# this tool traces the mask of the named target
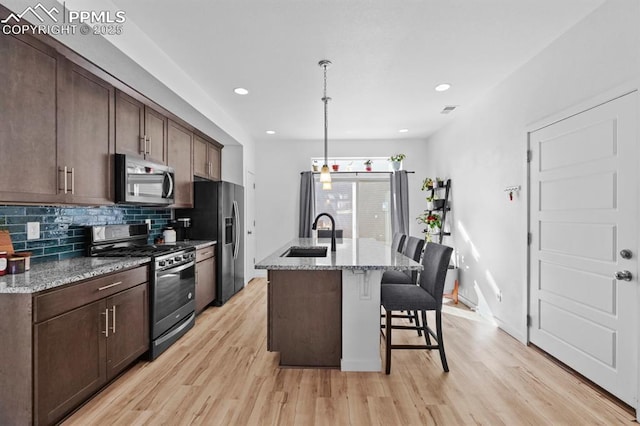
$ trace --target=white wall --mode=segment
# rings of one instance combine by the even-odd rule
[[[257,247],[256,260],[260,260],[292,239],[298,236],[298,222],[300,171],[309,170],[311,157],[321,157],[323,153],[323,140],[297,142],[291,141],[256,144],[256,179],[257,183],[256,196],[256,219]],[[425,209],[425,194],[420,190],[422,181],[426,175],[424,165],[425,141],[401,139],[388,141],[329,141],[329,157],[387,157],[402,152],[408,156],[404,161],[404,169],[417,172],[409,175],[410,199],[410,234],[421,237],[422,228],[413,219]]]
[[[640,3],[636,0],[610,0],[552,44],[475,104],[461,106],[453,123],[428,139],[425,166],[434,170],[438,175],[451,176],[453,184],[454,219],[467,233],[455,228],[453,238],[462,266],[460,276],[462,296],[493,316],[501,327],[522,341],[526,340],[526,249],[527,201],[523,193],[510,203],[503,188],[513,185],[526,186],[525,150],[527,133],[533,124],[619,85],[640,78]],[[496,291],[502,291],[502,303],[496,299]]]
[[[245,174],[244,170],[243,151],[243,146],[235,145],[229,145],[222,148],[221,169],[221,176],[222,180],[244,186],[244,178]]]

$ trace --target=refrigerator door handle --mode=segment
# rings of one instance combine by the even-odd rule
[[[239,208],[237,203],[234,199],[233,203],[234,227],[235,234],[235,238],[233,251],[233,255],[234,259],[237,259],[239,250],[240,240],[240,233],[238,229],[240,217],[239,216]]]

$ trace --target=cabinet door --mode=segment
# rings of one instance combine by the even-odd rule
[[[198,313],[205,309],[216,297],[215,263],[215,257],[196,263],[196,296],[195,300],[196,304],[196,312]]]
[[[112,86],[70,62],[64,61],[61,70],[61,81],[59,93],[59,138],[62,149],[58,162],[60,167],[66,166],[71,173],[71,183],[68,187],[69,193],[65,201],[72,202],[106,204],[113,203],[113,174],[114,118],[113,114],[114,104],[114,90]]]
[[[145,153],[144,132],[144,105],[138,101],[120,91],[116,91],[115,113],[115,147],[117,153],[130,154],[143,157]]]
[[[209,144],[208,149],[208,157],[210,164],[210,178],[217,181],[221,181],[221,152],[220,148],[212,144]]]
[[[200,177],[205,178],[209,178],[209,166],[208,153],[209,143],[198,135],[194,135],[194,144],[193,167],[193,174]]]
[[[103,299],[58,316],[34,326],[34,396],[35,424],[53,424],[81,403],[106,382],[105,355],[105,304]]]
[[[193,207],[193,199],[192,140],[192,132],[172,121],[169,121],[168,134],[168,149],[169,153],[168,160],[168,165],[174,168],[175,172],[175,190],[174,207]]]
[[[57,146],[56,123],[57,54],[54,50],[28,37],[18,37],[2,35],[0,39],[0,126],[0,197],[3,201],[48,202],[60,201],[58,193],[58,177],[56,159]]]
[[[145,107],[145,134],[147,138],[147,144],[145,158],[158,163],[167,164],[167,141],[168,119],[161,114],[148,107]]]
[[[122,292],[106,299],[106,308],[108,312],[108,323],[109,335],[106,340],[107,344],[107,380],[110,380],[122,371],[131,363],[149,349],[149,337],[148,306],[149,302],[148,291],[148,284],[145,283]]]

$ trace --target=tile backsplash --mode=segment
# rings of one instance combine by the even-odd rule
[[[111,224],[126,224],[143,223],[145,219],[151,219],[150,242],[160,234],[171,218],[171,209],[158,207],[124,206],[76,207],[72,206],[26,206],[0,205],[0,229],[9,231],[15,251],[28,251],[32,252],[31,262],[35,263],[60,260],[75,257],[84,256],[88,242],[85,227],[94,225]],[[27,222],[40,222],[40,239],[27,240]]]

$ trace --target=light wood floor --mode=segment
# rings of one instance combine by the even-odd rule
[[[450,371],[443,373],[437,351],[394,351],[391,376],[380,373],[344,373],[336,370],[278,369],[278,354],[266,352],[266,284],[264,280],[255,280],[223,307],[209,309],[199,316],[195,328],[153,363],[139,362],[68,419],[63,425],[243,425],[247,424],[316,425],[461,425],[472,424],[495,425],[540,425],[631,424],[635,418],[632,411],[607,397],[580,378],[566,371],[534,349],[523,345],[490,324],[456,315],[455,309],[443,314],[445,342]],[[412,331],[397,331],[398,340],[422,342]]]

